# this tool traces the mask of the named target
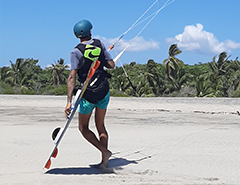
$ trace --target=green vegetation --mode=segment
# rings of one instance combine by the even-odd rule
[[[11,67],[6,67],[0,68],[0,93],[3,94],[48,94],[61,95],[66,94],[67,91],[66,82],[69,72],[66,68],[69,66],[65,65],[63,58],[54,63],[51,67],[47,67],[44,71],[38,64],[37,66],[38,60],[30,59],[25,60],[21,58],[17,59],[15,64],[10,60]]]
[[[240,97],[240,63],[238,59],[230,60],[230,56],[225,52],[220,53],[218,57],[214,56],[211,62],[192,65],[186,65],[179,59],[175,57],[182,52],[175,43],[169,47],[168,58],[164,60],[162,64],[158,63],[151,59],[147,61],[147,64],[138,64],[134,62],[124,65],[126,71],[130,81],[126,77],[122,68],[123,67],[117,67],[113,70],[109,70],[109,73],[111,73],[112,77],[109,81],[110,85],[110,91],[112,96],[128,96],[147,97],[170,96],[204,97]],[[67,91],[66,83],[69,72],[68,67],[62,58],[56,62],[50,67],[43,69],[37,64],[39,60],[29,59],[22,59],[20,58],[16,60],[15,64],[10,61],[11,67],[0,67],[0,94],[38,94],[61,95],[66,95]]]

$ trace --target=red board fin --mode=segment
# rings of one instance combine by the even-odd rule
[[[56,157],[58,153],[58,149],[56,148],[52,156],[53,158],[57,158]]]
[[[49,159],[45,166],[46,169],[49,169],[51,165],[51,159]]]

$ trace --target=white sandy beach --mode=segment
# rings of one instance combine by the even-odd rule
[[[59,152],[57,158],[52,160],[52,167],[48,170],[43,170],[44,165],[54,146],[51,137],[52,130],[58,126],[64,126],[66,122],[63,111],[66,104],[66,96],[32,96],[10,95],[0,95],[0,185],[10,184],[23,185],[46,185],[51,184],[65,185],[69,184],[74,185],[80,184],[87,185],[187,185],[240,185],[240,117],[237,113],[240,109],[240,99],[224,98],[121,98],[111,97],[111,99],[106,118],[106,124],[109,134],[109,149],[114,153],[109,161],[109,174],[89,166],[99,163],[101,159],[100,153],[83,138],[77,128],[77,113],[59,146]],[[91,120],[91,127],[95,132],[94,120]]]

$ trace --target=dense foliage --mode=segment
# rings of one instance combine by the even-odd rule
[[[109,81],[112,96],[126,96],[149,97],[164,96],[217,97],[240,97],[240,63],[238,59],[230,60],[226,52],[220,53],[218,57],[214,56],[211,62],[192,65],[186,65],[181,60],[175,57],[182,52],[175,43],[169,47],[169,54],[168,58],[164,60],[162,64],[158,63],[151,59],[147,61],[147,64],[137,64],[135,61],[123,66],[126,72],[126,74],[122,67],[117,67],[113,70],[109,70],[109,73],[111,73],[112,77]],[[69,72],[68,67],[62,58],[49,67],[43,69],[37,64],[39,60],[29,59],[25,59],[18,58],[15,63],[10,61],[11,67],[0,67],[0,94],[42,94],[65,95],[67,92],[67,88],[66,83]]]

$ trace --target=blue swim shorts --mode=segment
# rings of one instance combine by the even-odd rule
[[[84,114],[88,114],[92,112],[95,107],[101,108],[102,109],[106,109],[110,99],[110,92],[108,92],[106,96],[101,100],[99,101],[95,104],[89,102],[83,98],[80,100],[79,113]]]

